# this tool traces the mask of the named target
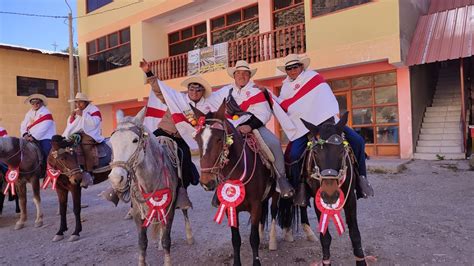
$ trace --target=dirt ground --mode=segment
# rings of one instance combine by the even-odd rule
[[[474,265],[474,220],[474,172],[468,171],[467,161],[412,161],[407,166],[407,170],[400,174],[373,174],[369,176],[376,193],[375,198],[358,201],[359,226],[366,255],[376,256],[378,260],[375,264],[386,265]],[[134,222],[122,219],[129,207],[122,203],[116,208],[97,195],[109,185],[103,183],[83,191],[83,202],[90,206],[82,210],[82,216],[85,220],[80,240],[76,242],[66,242],[74,227],[73,213],[69,210],[67,215],[69,228],[63,241],[52,243],[52,239],[59,226],[56,195],[52,190],[42,191],[42,205],[44,213],[44,227],[34,228],[35,208],[30,196],[28,203],[28,220],[24,229],[17,231],[13,230],[17,216],[14,212],[14,202],[7,202],[0,220],[0,265],[50,265],[54,264],[99,265],[132,265],[137,263],[137,235]],[[222,226],[212,222],[216,209],[210,206],[212,194],[199,187],[190,187],[189,192],[195,208],[189,212],[196,242],[192,245],[186,245],[183,216],[178,212],[173,226],[172,239],[172,260],[175,265],[232,265],[232,249],[229,229],[224,221]],[[295,243],[284,242],[279,230],[279,251],[268,251],[268,233],[259,254],[263,265],[307,265],[322,258],[320,242],[308,242],[300,231],[295,234]],[[354,264],[348,232],[339,237],[331,223],[330,228],[333,237],[332,250],[332,265],[347,265]],[[242,258],[244,266],[251,264],[251,250],[248,240],[251,226],[247,226],[248,214],[241,214]],[[148,262],[152,265],[163,264],[163,252],[157,250],[157,244],[150,240],[148,250]],[[312,229],[316,230],[317,223],[314,211],[309,210]]]

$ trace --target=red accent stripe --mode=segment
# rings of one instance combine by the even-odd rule
[[[188,122],[188,121],[184,115],[183,113],[175,113],[171,115],[174,122],[175,124],[185,121],[183,122]]]
[[[0,137],[7,136],[8,134],[6,130],[1,130],[0,133]]]
[[[49,120],[53,120],[53,118],[52,114],[46,114],[35,121],[30,125],[27,128],[27,130],[31,129],[34,126],[44,121]]]
[[[249,107],[251,105],[263,102],[267,101],[266,100],[264,95],[263,92],[260,92],[255,95],[249,98],[248,100],[244,101],[240,104],[240,108],[244,111],[248,111],[247,110]]]
[[[99,117],[102,122],[102,117],[100,111],[97,111],[89,115],[94,116],[95,116]]]
[[[75,116],[71,116],[69,120],[69,124],[70,123],[74,122],[75,118]]]
[[[290,105],[297,101],[311,91],[321,84],[325,82],[324,78],[319,74],[315,76],[305,84],[303,86],[294,96],[283,101],[280,105],[283,109],[287,112]]]
[[[164,115],[166,111],[165,111],[151,107],[147,107],[146,114],[145,116],[147,117],[162,118]]]

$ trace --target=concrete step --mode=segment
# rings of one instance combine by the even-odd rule
[[[461,106],[455,105],[451,105],[453,106],[443,106],[427,107],[427,110],[425,111],[459,111],[459,114],[461,110]]]
[[[444,160],[459,160],[464,159],[466,158],[464,153],[445,153],[441,154],[429,153],[421,153],[418,152],[414,153],[414,159],[427,160],[439,160],[438,156],[442,156]]]
[[[454,146],[461,145],[459,141],[457,140],[441,140],[443,141],[435,140],[418,140],[417,145],[417,147],[439,147]]]
[[[460,114],[460,112],[458,111],[426,111],[425,113],[425,117],[440,116],[459,116]]]
[[[453,134],[457,133],[461,134],[461,130],[460,130],[459,126],[455,126],[457,127],[449,127],[445,128],[441,127],[435,128],[421,128],[421,133],[424,134],[438,134],[453,133]]]
[[[460,98],[436,98],[438,99],[433,99],[433,101],[432,105],[435,106],[438,104],[443,104],[445,103],[453,105],[453,106],[457,104],[460,105],[461,105],[461,101]]]
[[[460,116],[450,116],[448,117],[424,117],[423,122],[433,123],[436,122],[460,122]]]
[[[428,146],[429,147],[423,146],[417,146],[416,148],[416,152],[425,153],[440,153],[438,154],[447,153],[461,153],[462,151],[462,149],[460,145],[458,146],[449,146],[445,147],[445,146],[438,147]]]
[[[432,107],[438,107],[453,106],[454,108],[455,104],[454,106],[453,102],[436,102],[438,103],[434,103],[433,102]],[[460,105],[460,101],[459,103],[456,104]]]
[[[424,129],[431,128],[449,128],[453,127],[460,128],[460,122],[446,122],[442,123],[438,122],[423,122],[422,124],[422,128],[426,128]]]
[[[462,137],[463,136],[459,133],[452,133],[434,134],[425,134],[421,133],[419,137],[419,140],[432,140],[430,141],[437,140],[441,140],[439,141],[446,140],[457,140],[461,141]]]

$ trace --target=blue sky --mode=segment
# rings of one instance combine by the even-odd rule
[[[68,32],[67,19],[57,18],[52,18],[34,17],[5,14],[0,13],[0,43],[4,43],[54,51],[54,43],[58,44],[56,50],[59,51],[68,47]],[[67,16],[70,11],[64,0],[0,0],[0,11],[9,12],[25,13],[60,16]],[[77,16],[76,12],[77,0],[67,0],[73,11],[73,17]],[[77,39],[77,35],[74,31],[74,44],[76,47]],[[73,19],[73,28],[76,29],[76,21]]]

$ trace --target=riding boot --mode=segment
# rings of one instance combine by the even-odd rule
[[[358,178],[358,185],[356,186],[357,194],[357,198],[364,198],[373,197],[374,195],[374,191],[366,176],[360,175]]]
[[[81,187],[86,188],[88,188],[89,185],[93,185],[93,178],[91,174],[89,172],[85,171],[84,170],[82,177],[81,183]]]
[[[119,201],[119,198],[115,191],[111,186],[101,193],[101,195],[102,197],[107,200],[112,202],[116,207]]]
[[[302,182],[297,189],[296,194],[296,195],[294,198],[294,205],[298,206],[305,207],[307,206],[307,202],[306,189],[305,183]]]
[[[219,204],[219,201],[217,196],[217,192],[215,192],[212,199],[211,204],[213,207],[218,208]]]
[[[276,190],[280,193],[280,197],[285,199],[293,197],[294,193],[294,190],[292,186],[285,177],[281,177],[281,176],[277,178],[277,186]]]
[[[188,209],[193,207],[191,202],[188,196],[187,190],[183,187],[180,187],[178,193],[177,201],[176,204],[176,208],[184,210]]]

